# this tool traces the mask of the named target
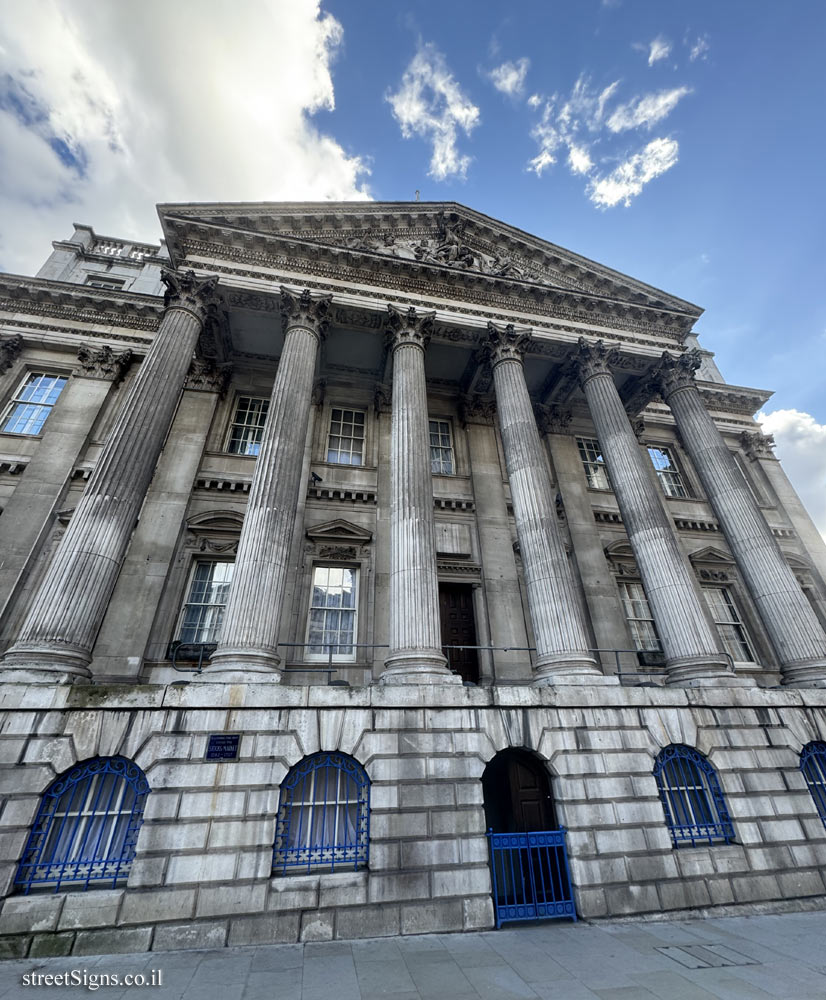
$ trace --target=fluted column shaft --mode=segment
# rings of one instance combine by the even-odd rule
[[[197,280],[192,273],[164,272],[167,306],[158,331],[123,404],[51,564],[35,594],[16,643],[7,652],[3,667],[21,669],[36,679],[52,676],[87,676],[93,646],[174,413],[215,286],[216,278]]]
[[[441,644],[428,415],[424,360],[433,314],[417,315],[414,308],[403,314],[391,306],[389,319],[393,367],[391,446],[390,648],[382,676],[383,683],[440,683],[457,679],[447,670]]]
[[[514,331],[511,325],[500,331],[491,323],[488,328],[490,357],[493,371],[497,407],[530,614],[533,626],[536,648],[534,683],[608,682],[599,669],[589,647],[589,640],[567,555],[557,527],[557,519],[550,479],[523,370],[522,356],[530,340],[528,335]]]
[[[650,468],[634,434],[608,366],[612,355],[601,344],[589,345],[580,340],[577,368],[620,511],[665,653],[669,684],[696,685],[706,683],[724,683],[733,679],[702,606],[691,572],[656,490]]]
[[[280,659],[277,650],[280,615],[284,597],[291,544],[301,484],[301,474],[318,349],[324,330],[331,296],[311,297],[308,290],[297,296],[285,288],[280,289],[285,337],[248,501],[219,643],[204,679],[242,679],[251,672],[272,681],[280,680]]]
[[[780,660],[783,684],[806,686],[826,686],[826,635],[779,547],[766,520],[749,491],[725,442],[705,406],[692,377],[699,361],[690,355],[675,359],[665,354],[657,372],[660,390],[673,415],[709,500],[720,522],[728,544]]]

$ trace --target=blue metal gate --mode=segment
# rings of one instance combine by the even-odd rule
[[[506,922],[559,918],[576,918],[565,840],[565,828],[556,830],[524,833],[494,833],[490,830],[487,835],[490,843],[493,892],[497,928]]]

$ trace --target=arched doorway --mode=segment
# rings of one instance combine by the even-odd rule
[[[567,917],[576,920],[576,916],[565,843],[565,832],[557,821],[550,776],[542,761],[527,750],[509,748],[498,753],[488,764],[482,776],[485,815],[489,841],[494,903],[498,927],[507,922]]]

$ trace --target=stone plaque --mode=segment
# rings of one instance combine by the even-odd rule
[[[207,746],[205,760],[238,760],[240,745],[240,734],[209,734]]]

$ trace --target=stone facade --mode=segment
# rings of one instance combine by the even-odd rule
[[[486,827],[495,824],[482,777],[509,750],[535,761],[566,837],[576,912],[592,919],[724,907],[821,906],[826,830],[800,765],[803,748],[826,739],[826,549],[752,418],[769,394],[726,384],[691,330],[699,308],[458,205],[326,204],[160,206],[164,244],[132,245],[78,226],[34,278],[0,275],[0,619],[1,945],[8,956],[93,953],[489,929],[495,918]],[[19,879],[44,794],[77,764],[117,756],[138,765],[150,787],[126,878],[59,885]],[[323,752],[352,759],[369,781],[369,861],[273,873],[273,848],[284,822],[285,780],[301,762]],[[699,750],[718,778],[735,837],[675,848],[653,771],[660,751],[675,745]],[[238,736],[236,753],[214,761],[206,751],[211,737]]]

